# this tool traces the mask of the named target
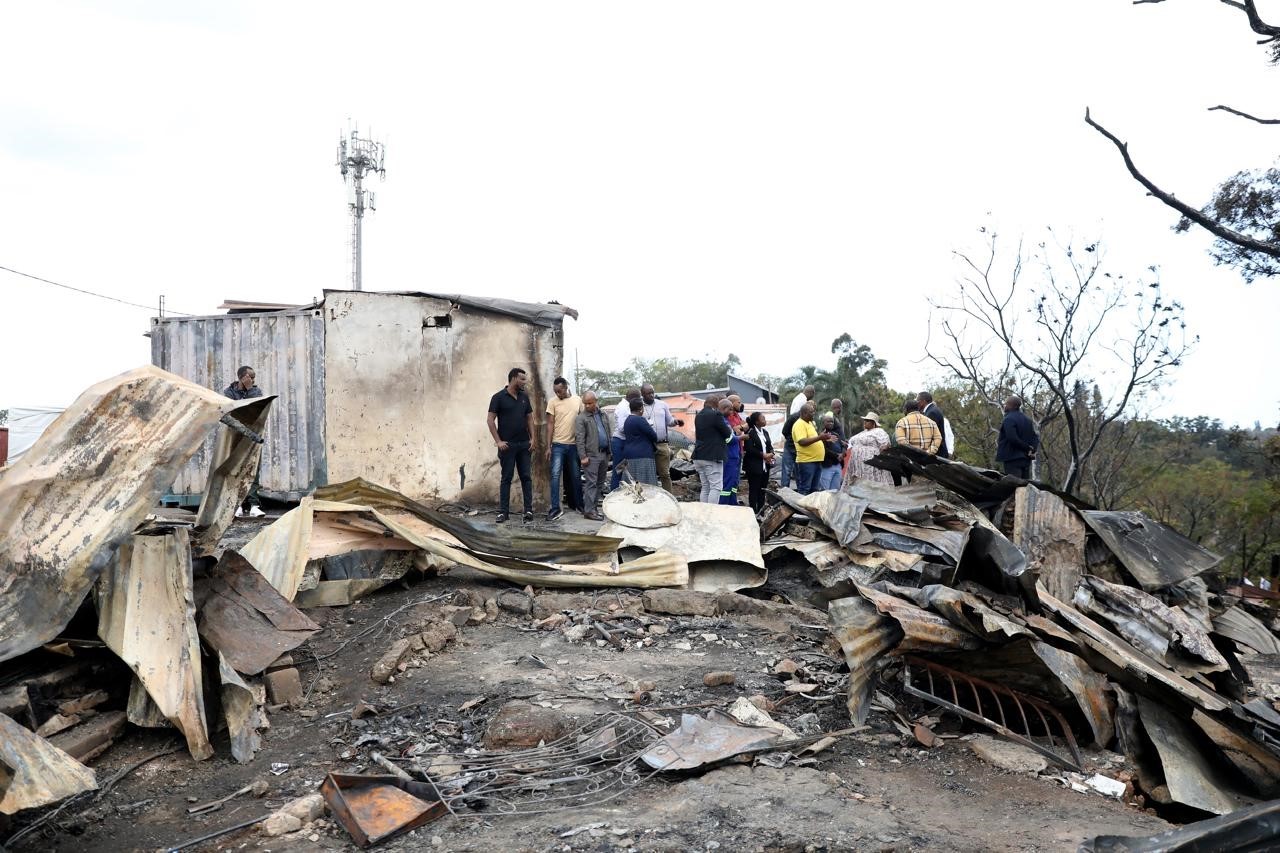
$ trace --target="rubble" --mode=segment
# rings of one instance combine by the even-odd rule
[[[804,496],[782,488],[758,521],[749,509],[677,502],[653,487],[629,486],[610,495],[601,536],[490,524],[431,508],[361,479],[322,488],[238,547],[224,537],[258,445],[237,429],[224,430],[205,505],[191,519],[147,517],[170,470],[227,411],[251,434],[271,402],[244,408],[211,399],[152,370],[102,385],[0,482],[0,496],[39,496],[84,524],[89,557],[63,548],[70,529],[59,521],[49,542],[35,536],[48,513],[0,509],[0,531],[18,531],[0,556],[0,587],[28,605],[50,600],[45,612],[1,610],[0,658],[40,655],[41,664],[0,689],[0,811],[6,814],[67,799],[97,786],[91,762],[131,725],[178,729],[192,758],[209,758],[224,724],[234,760],[249,763],[263,750],[269,712],[331,744],[340,760],[316,792],[255,820],[267,836],[295,833],[322,819],[324,804],[357,844],[370,845],[448,814],[498,816],[591,805],[624,794],[656,773],[707,771],[733,761],[771,770],[829,762],[874,715],[878,730],[857,741],[914,764],[957,749],[960,736],[982,760],[1014,773],[1045,774],[1076,790],[1175,815],[1228,814],[1280,794],[1280,640],[1246,603],[1201,578],[1218,560],[1195,543],[1136,513],[1099,512],[1049,488],[896,447],[872,461],[913,478],[901,487],[864,483]],[[120,500],[112,513],[87,500],[106,486],[36,481],[22,466],[36,458],[71,471],[66,429],[80,429],[96,447],[94,404],[116,419],[162,401],[191,411],[138,429],[149,444],[125,442],[128,465],[106,471]],[[395,596],[412,582],[434,585],[459,566],[483,580],[369,616],[367,595]],[[426,677],[416,695],[398,694],[422,666],[435,677],[455,666],[470,678],[461,692],[436,696]],[[356,695],[337,690],[334,656],[361,640]],[[504,638],[495,661],[453,650],[464,629]],[[287,794],[302,793],[308,757],[270,754]],[[661,654],[661,664],[628,671],[616,661]],[[326,628],[346,622],[348,637],[325,651]],[[1097,758],[1115,749],[1123,771]],[[830,784],[839,791],[854,783],[847,772]],[[570,664],[601,654],[598,669]]]

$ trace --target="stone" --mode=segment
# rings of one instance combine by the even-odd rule
[[[263,834],[269,837],[276,837],[299,830],[302,826],[302,821],[293,815],[278,811],[269,816],[260,826]]]
[[[532,613],[535,618],[542,619],[568,611],[580,611],[592,608],[593,596],[579,593],[543,593],[534,597],[532,603]]]
[[[379,683],[388,683],[400,664],[414,649],[414,638],[421,644],[423,641],[420,635],[416,635],[412,638],[403,638],[395,641],[373,666],[370,673],[372,680]]]
[[[687,590],[666,588],[647,590],[642,595],[643,607],[650,612],[681,616],[712,616],[716,614],[716,596],[712,594]]]
[[[523,702],[511,702],[501,708],[488,723],[484,736],[484,744],[489,749],[523,748],[535,747],[542,743],[549,743],[565,735],[571,727],[565,715],[553,709],[536,706]]]
[[[1046,758],[1030,748],[1024,746],[985,735],[976,735],[970,742],[970,746],[978,757],[987,763],[1009,772],[1038,774],[1048,768],[1048,762]]]
[[[445,605],[441,610],[447,620],[451,622],[457,627],[462,627],[466,625],[472,613],[472,606]]]
[[[571,642],[580,642],[588,636],[592,634],[592,629],[588,626],[583,624],[569,626],[564,632],[565,639]]]
[[[534,597],[521,590],[505,589],[500,591],[494,600],[498,608],[508,612],[526,616],[532,614]]]
[[[308,823],[323,816],[325,809],[325,803],[323,797],[320,793],[314,793],[293,800],[280,808],[277,812],[294,816],[302,823]]]
[[[256,779],[251,786],[251,793],[256,798],[263,798],[270,790],[270,784],[264,779]]]
[[[727,671],[715,671],[706,673],[703,677],[703,681],[704,685],[710,687],[727,685],[731,685],[735,683],[736,679],[735,673]]]
[[[426,649],[432,652],[439,652],[448,644],[456,640],[459,632],[453,623],[448,621],[438,621],[428,624],[421,632],[420,637]]]
[[[264,679],[271,705],[294,705],[301,704],[303,696],[303,691],[298,670],[294,667],[267,673]]]

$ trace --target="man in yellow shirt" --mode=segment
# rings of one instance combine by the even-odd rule
[[[550,484],[551,496],[548,520],[553,521],[563,516],[561,505],[561,474],[567,475],[570,506],[571,510],[582,508],[581,476],[576,440],[576,418],[583,408],[581,399],[576,395],[571,394],[566,379],[558,376],[553,383],[554,397],[548,400],[546,411],[547,417],[547,457],[550,463]]]
[[[825,456],[825,447],[823,442],[835,438],[832,434],[825,431],[819,434],[814,423],[816,408],[812,401],[801,406],[800,415],[792,429],[792,440],[796,448],[797,488],[801,495],[809,494],[817,489],[821,471],[821,463]]]
[[[913,447],[931,455],[936,455],[942,444],[942,436],[933,420],[919,412],[919,402],[914,398],[908,398],[903,406],[904,414],[895,427],[896,444]]]

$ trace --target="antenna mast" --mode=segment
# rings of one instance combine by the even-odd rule
[[[337,155],[337,164],[351,191],[349,197],[348,206],[352,216],[352,285],[354,290],[362,290],[362,222],[366,208],[371,211],[376,211],[374,193],[365,189],[363,183],[366,174],[377,173],[380,179],[385,179],[384,159],[385,155],[385,145],[358,136],[358,129],[353,128],[348,138],[340,138]]]

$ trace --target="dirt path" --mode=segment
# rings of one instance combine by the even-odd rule
[[[780,633],[736,619],[712,617],[659,617],[669,630],[646,647],[621,650],[589,640],[571,644],[561,632],[535,630],[531,617],[502,612],[496,623],[464,628],[458,642],[401,674],[393,684],[377,685],[368,677],[371,665],[416,616],[411,607],[387,627],[356,641],[318,667],[296,652],[310,697],[305,709],[274,713],[257,760],[242,767],[229,759],[223,734],[216,757],[195,763],[182,752],[156,760],[126,777],[101,803],[58,820],[59,833],[24,841],[15,851],[123,851],[160,849],[267,812],[291,798],[314,791],[327,772],[365,770],[370,748],[393,754],[416,742],[477,743],[490,716],[506,701],[515,697],[583,718],[602,710],[636,709],[628,698],[640,681],[655,682],[651,707],[673,706],[759,694],[782,699],[782,685],[769,669],[781,657],[822,654],[817,632]],[[531,817],[492,815],[443,819],[378,847],[382,850],[527,851],[574,850],[946,850],[981,851],[1074,850],[1082,839],[1101,833],[1147,834],[1167,827],[1160,820],[1098,795],[1075,793],[1050,779],[1004,773],[979,761],[959,739],[929,751],[899,735],[888,715],[875,713],[866,732],[841,739],[811,767],[727,766],[697,775],[657,774],[615,799],[567,812]],[[395,586],[350,607],[310,612],[325,628],[310,644],[321,656],[412,600],[462,590],[486,599],[501,588],[461,571],[406,588]],[[322,823],[290,836],[266,839],[252,830],[231,834],[197,850],[355,850],[340,827]],[[173,737],[158,731],[133,734],[107,753],[95,766],[101,780]],[[789,724],[810,711],[825,731],[849,726],[841,694],[827,701],[791,700],[774,715]],[[261,801],[244,794],[208,815],[188,817],[187,807],[228,794],[260,778],[273,788]],[[361,701],[396,712],[354,721],[349,710]],[[704,687],[704,672],[734,670],[736,685]],[[275,761],[290,767],[278,777],[267,769]],[[464,711],[459,707],[481,696],[484,701]]]

